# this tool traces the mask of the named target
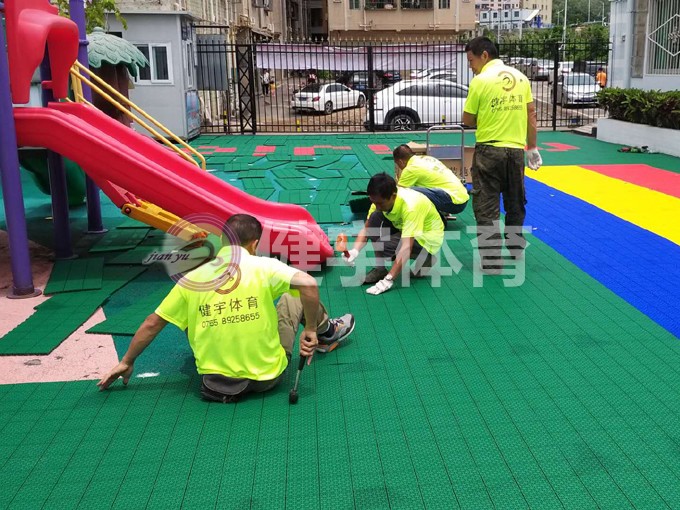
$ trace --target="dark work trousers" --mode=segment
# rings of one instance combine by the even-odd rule
[[[445,191],[443,189],[437,188],[413,187],[412,189],[417,191],[423,194],[432,202],[436,209],[442,213],[455,214],[461,213],[467,205],[467,201],[461,204],[457,204],[453,203],[451,196]]]
[[[526,197],[524,181],[524,149],[494,147],[489,145],[476,144],[472,168],[473,188],[471,192],[474,212],[478,228],[478,246],[480,258],[483,266],[497,267],[500,263],[502,243],[499,224],[500,214],[500,198],[502,194],[506,214],[504,235],[506,246],[513,254],[525,249],[526,241],[523,236],[522,229],[526,213]]]
[[[373,247],[376,259],[376,266],[385,266],[387,262],[394,259],[401,241],[401,231],[394,226],[391,221],[387,219],[381,211],[375,211],[371,215],[366,223],[367,237],[373,243]],[[419,254],[424,250],[418,241],[414,239],[410,257],[412,259],[418,258]]]

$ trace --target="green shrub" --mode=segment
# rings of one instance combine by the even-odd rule
[[[607,110],[610,118],[634,123],[645,124],[657,127],[676,129],[680,129],[680,91],[663,92],[656,90],[605,88],[598,92],[598,103]]]

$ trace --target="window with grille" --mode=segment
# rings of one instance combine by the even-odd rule
[[[360,9],[360,0],[349,0],[349,8],[352,9]]]
[[[433,9],[433,0],[401,0],[401,9]]]
[[[648,42],[647,69],[647,74],[680,74],[680,0],[653,0],[650,4],[647,35]]]
[[[385,9],[389,10],[391,9],[395,9],[396,5],[396,0],[365,0],[365,9],[369,10],[380,9]]]
[[[439,9],[450,9],[450,0],[439,0]]]

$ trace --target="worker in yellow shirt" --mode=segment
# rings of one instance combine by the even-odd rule
[[[607,75],[605,70],[601,67],[599,67],[596,74],[596,81],[600,86],[601,88],[605,88],[607,83]]]
[[[529,79],[516,69],[505,65],[498,57],[498,50],[492,41],[485,37],[478,37],[469,41],[465,48],[469,64],[475,75],[470,83],[463,116],[465,126],[476,127],[476,145],[472,168],[473,188],[471,192],[473,199],[473,209],[478,227],[478,247],[482,271],[488,274],[501,274],[503,267],[501,249],[503,244],[500,232],[500,198],[502,194],[505,211],[505,244],[513,258],[522,258],[526,244],[522,231],[526,210],[526,200],[524,180],[525,146],[528,167],[537,171],[543,162],[537,148],[536,115]]]
[[[329,319],[325,309],[320,303],[316,279],[273,258],[254,256],[263,230],[260,222],[250,215],[236,214],[226,222],[226,227],[241,244],[223,246],[214,260],[195,269],[184,276],[152,314],[148,316],[135,334],[127,351],[118,364],[97,384],[102,391],[121,376],[125,385],[133,374],[134,362],[167,324],[171,323],[186,332],[195,360],[198,373],[202,376],[202,396],[211,401],[234,402],[247,393],[268,391],[278,384],[291,359],[296,333],[300,324],[305,325],[300,337],[300,356],[310,356],[314,351],[325,352],[332,350],[351,333],[354,327],[354,318],[350,313],[335,319]],[[276,308],[273,302],[279,298]]]
[[[429,198],[440,213],[457,214],[464,210],[469,200],[467,189],[454,173],[449,168],[436,158],[429,156],[416,156],[408,145],[402,144],[394,149],[393,156],[397,171],[396,180],[398,186],[411,188],[420,192]]]
[[[368,294],[378,295],[391,289],[394,281],[408,265],[411,258],[416,258],[415,276],[424,276],[427,268],[432,266],[434,255],[439,252],[444,240],[444,225],[438,212],[430,200],[420,192],[407,188],[398,187],[394,178],[384,172],[370,178],[367,188],[367,193],[372,204],[367,221],[355,240],[353,247],[343,257],[346,263],[353,264],[369,239],[373,244],[376,260],[376,267],[367,274],[363,283],[375,285],[366,290]],[[390,260],[394,261],[390,269],[385,266]]]

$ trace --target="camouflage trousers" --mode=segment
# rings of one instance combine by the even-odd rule
[[[475,148],[475,152],[472,167],[473,188],[471,192],[474,213],[478,228],[478,248],[481,262],[484,267],[497,267],[501,265],[501,251],[504,238],[507,249],[513,254],[519,254],[526,247],[526,241],[523,236],[522,229],[526,213],[526,197],[524,181],[524,149],[502,148],[479,144]],[[505,212],[505,225],[502,237],[500,229],[500,199],[502,195]]]

